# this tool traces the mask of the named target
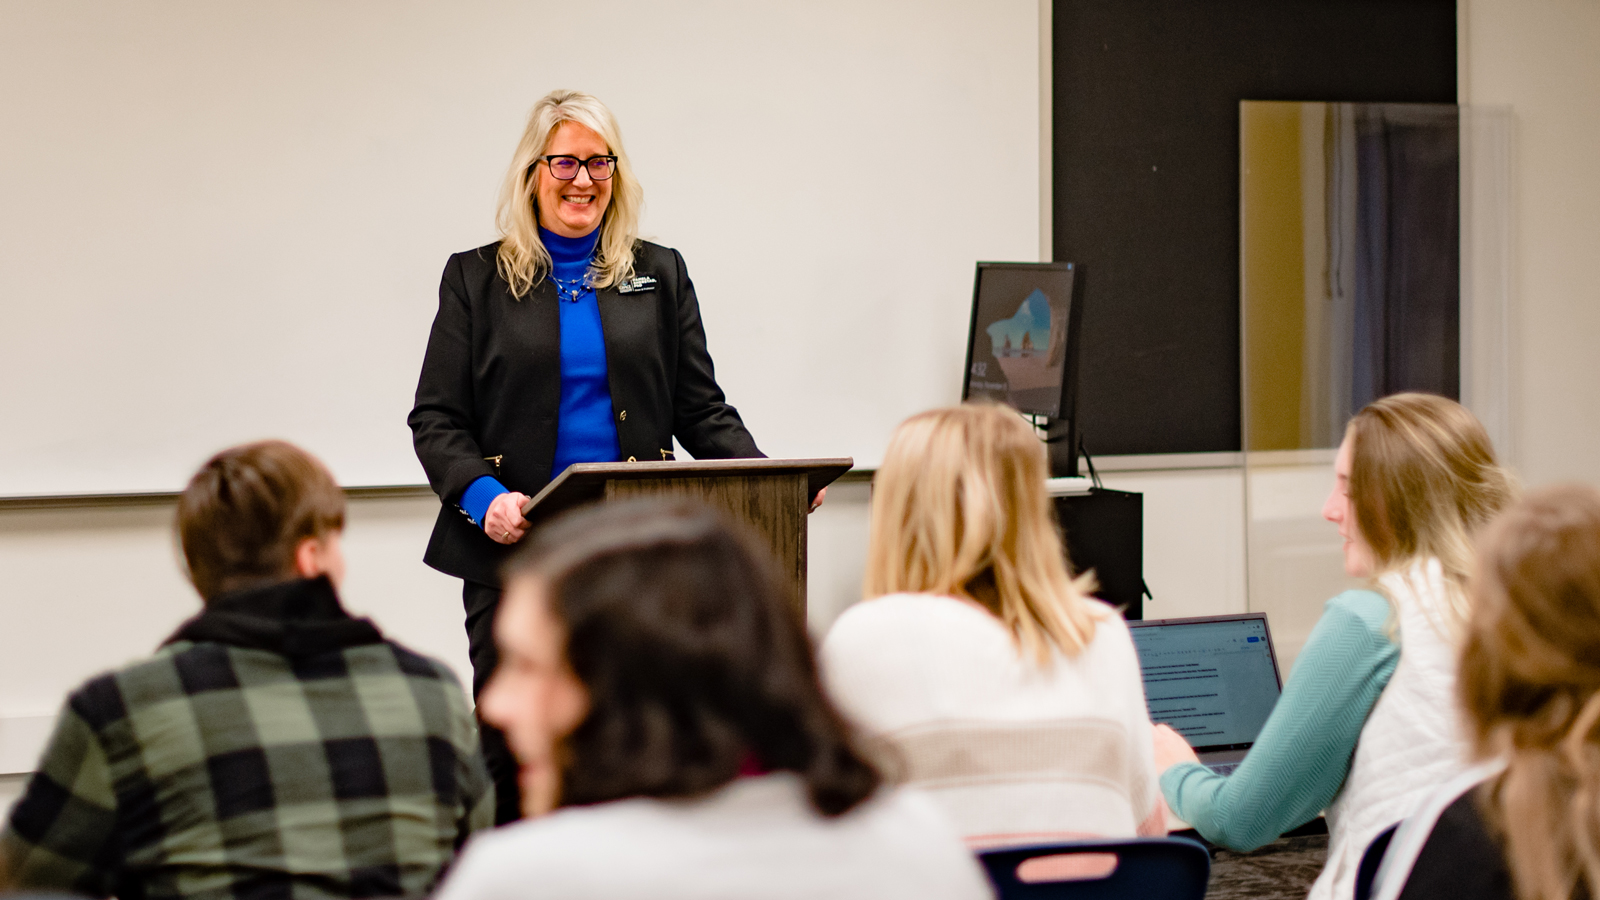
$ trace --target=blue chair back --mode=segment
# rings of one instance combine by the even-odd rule
[[[1192,840],[1171,837],[1091,840],[991,850],[978,855],[1001,900],[1203,900],[1210,872],[1210,855],[1203,845]],[[1035,871],[1047,877],[1051,868],[1088,870],[1061,880],[1031,880]],[[1024,867],[1031,859],[1040,861]]]

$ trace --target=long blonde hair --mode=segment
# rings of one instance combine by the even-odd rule
[[[1600,492],[1583,484],[1544,489],[1511,508],[1484,533],[1472,590],[1475,601],[1463,649],[1458,690],[1479,759],[1504,758],[1508,766],[1479,791],[1480,808],[1503,841],[1517,896],[1523,900],[1570,900],[1580,883],[1589,897],[1600,896]]]
[[[1074,581],[1068,573],[1066,554],[1045,492],[1046,460],[1042,443],[1014,410],[990,404],[969,404],[921,413],[903,422],[895,431],[874,480],[864,593],[869,598],[897,592],[926,592],[969,598],[984,606],[1007,626],[1023,651],[1043,665],[1050,660],[1052,646],[1071,657],[1091,641],[1100,611],[1086,597],[1094,588],[1091,574]]]
[[[555,90],[539,100],[533,108],[501,190],[496,222],[502,236],[497,256],[497,270],[510,286],[513,296],[521,298],[551,270],[552,260],[539,235],[538,216],[534,192],[537,182],[537,160],[545,152],[558,126],[573,121],[597,133],[617,158],[616,169],[611,177],[612,194],[601,225],[592,285],[603,288],[631,278],[643,195],[622,142],[620,129],[610,110],[594,96],[573,90]]]
[[[1425,393],[1400,393],[1368,403],[1349,423],[1347,437],[1351,444],[1350,498],[1358,529],[1372,551],[1377,575],[1403,569],[1419,558],[1438,558],[1447,587],[1445,631],[1457,635],[1469,612],[1467,589],[1473,564],[1473,541],[1478,531],[1515,496],[1514,480],[1498,463],[1486,432],[1474,415],[1455,401]]]

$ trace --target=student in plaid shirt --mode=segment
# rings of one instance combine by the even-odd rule
[[[345,513],[342,493],[320,462],[285,442],[262,442],[219,453],[195,475],[179,501],[177,523],[190,578],[206,605],[148,659],[91,680],[69,696],[39,767],[0,838],[0,886],[120,897],[225,900],[426,895],[470,832],[492,824],[493,796],[478,753],[475,726],[461,687],[446,666],[386,640],[370,621],[349,616],[336,595],[345,568],[339,542]]]

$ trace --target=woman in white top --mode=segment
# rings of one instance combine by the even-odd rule
[[[829,632],[820,651],[825,685],[846,715],[875,739],[902,779],[926,791],[951,814],[970,846],[986,847],[1046,842],[1078,837],[1164,834],[1164,811],[1155,779],[1151,734],[1137,658],[1126,626],[1112,609],[1086,595],[1093,585],[1089,575],[1073,581],[1046,494],[1046,453],[1032,429],[1011,408],[973,404],[919,414],[898,427],[875,478],[864,601],[845,612]]]
[[[494,629],[502,661],[479,699],[481,717],[502,729],[517,759],[525,820],[473,839],[436,897],[440,900],[510,900],[533,896],[572,898],[988,898],[984,874],[936,807],[924,797],[880,787],[879,773],[852,748],[846,727],[821,693],[808,641],[765,553],[704,508],[655,502],[613,503],[566,517],[540,533],[508,566],[506,595]]]

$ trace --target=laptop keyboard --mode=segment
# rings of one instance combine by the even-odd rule
[[[1211,763],[1206,766],[1216,774],[1223,775],[1231,774],[1240,764],[1239,760],[1233,762]]]

